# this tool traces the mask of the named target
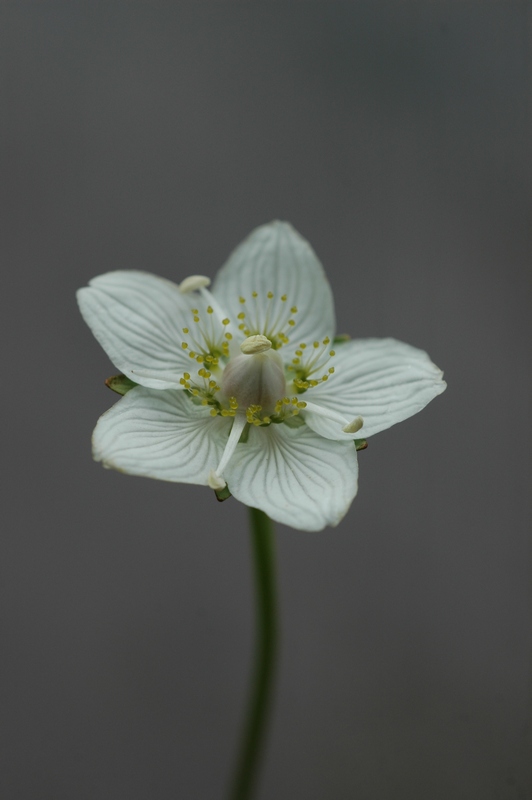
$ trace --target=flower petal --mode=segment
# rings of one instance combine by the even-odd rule
[[[342,433],[341,426],[312,412],[304,412],[305,420],[312,429],[327,438],[341,440],[359,437],[367,438],[419,412],[435,397],[444,391],[446,384],[442,378],[443,373],[432,362],[425,352],[394,339],[352,340],[337,347],[333,362],[336,371],[329,381],[309,390],[308,397],[313,403],[340,413],[349,419],[360,415],[364,421],[363,429],[355,434]]]
[[[346,513],[357,491],[358,466],[356,450],[352,442],[337,442],[321,438],[306,426],[293,429],[283,424],[272,425],[266,428],[251,427],[247,443],[238,445],[224,473],[231,493],[239,500],[247,505],[261,509],[274,520],[301,530],[315,531],[323,529],[327,525],[336,526]]]
[[[283,347],[283,354],[291,355],[301,342],[308,342],[334,335],[335,319],[332,293],[323,268],[309,244],[287,223],[276,221],[255,229],[247,239],[239,245],[219,272],[212,291],[233,321],[240,312],[246,312],[246,322],[252,321],[259,314],[259,322],[264,323],[267,314],[270,323],[278,318],[285,320],[282,329],[290,337],[290,344]],[[250,332],[268,334],[267,325],[261,324],[261,329]],[[296,323],[292,328],[286,324],[291,315]],[[244,297],[246,301],[245,307],[240,304],[239,297]],[[252,292],[258,292],[256,302],[252,301]],[[268,291],[274,295],[268,306]],[[290,315],[290,308],[297,306],[297,311]],[[285,302],[281,301],[283,294],[288,298]]]
[[[131,390],[100,418],[93,434],[93,455],[95,460],[103,462],[104,466],[135,475],[177,482],[207,485],[210,468],[214,469],[221,458],[230,428],[230,420],[220,417],[213,418],[205,407],[195,405],[187,393],[177,390],[156,391],[139,386]]]
[[[182,294],[176,285],[160,277],[139,271],[113,271],[95,278],[77,293],[78,303],[84,319],[111,360],[119,370],[137,383],[154,388],[180,388],[180,379],[190,365],[190,360],[181,346],[183,339],[182,328],[191,322],[190,308],[203,302],[197,294],[191,295]]]

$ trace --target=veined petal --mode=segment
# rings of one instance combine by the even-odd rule
[[[90,280],[89,286],[78,291],[77,296],[82,316],[113,363],[120,371],[139,384],[157,389],[180,388],[180,379],[190,365],[190,360],[181,346],[184,337],[181,329],[191,322],[191,307],[205,302],[197,295],[191,296],[181,293],[176,285],[160,277],[139,271],[113,271]]]
[[[251,427],[247,443],[238,445],[224,473],[231,493],[239,500],[247,505],[261,509],[274,520],[301,530],[315,531],[323,529],[327,525],[336,526],[346,513],[357,491],[357,454],[352,442],[338,442],[323,438],[305,426],[293,429],[283,424],[272,425],[266,428]]]
[[[446,387],[442,371],[432,363],[428,355],[423,351],[394,339],[352,340],[337,347],[334,361],[335,373],[328,381],[310,390],[308,396],[312,402],[325,408],[338,412],[347,418],[362,416],[364,425],[358,434],[344,434],[340,425],[312,412],[304,412],[305,420],[312,429],[326,438],[341,440],[359,437],[367,438],[419,412],[435,397],[443,392]]]
[[[233,320],[242,312],[247,314],[246,321],[258,321],[251,333],[269,334],[268,325],[275,327],[276,320],[285,320],[283,329],[291,341],[283,347],[283,354],[291,355],[301,342],[311,342],[334,336],[335,319],[332,293],[323,268],[309,244],[287,223],[276,221],[256,229],[239,245],[219,272],[212,291]],[[294,320],[295,326],[287,325],[289,317]],[[240,303],[240,296],[246,300],[245,306]],[[253,291],[257,293],[256,301],[252,299]],[[298,310],[289,313],[294,306]],[[268,300],[268,293],[274,296]]]
[[[177,482],[208,485],[209,470],[219,462],[230,430],[230,419],[210,416],[209,409],[194,404],[186,392],[175,390],[158,391],[139,386],[131,390],[100,418],[93,434],[93,457],[105,466],[130,474]]]

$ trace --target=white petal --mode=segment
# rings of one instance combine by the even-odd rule
[[[314,403],[338,412],[347,418],[362,417],[364,422],[362,429],[357,434],[345,434],[336,423],[310,412],[304,414],[307,424],[321,435],[331,439],[366,438],[410,417],[421,410],[435,397],[443,392],[446,387],[441,370],[436,367],[425,352],[393,339],[368,339],[351,341],[336,347],[336,355],[331,362],[335,368],[335,372],[328,381],[308,391],[308,398]]]
[[[176,390],[157,391],[139,386],[131,390],[114,406],[99,419],[93,435],[93,457],[107,466],[130,474],[177,482],[207,485],[210,470],[216,467],[221,457],[230,429],[230,420],[220,417],[213,418],[205,407],[195,405],[185,392]]]
[[[251,296],[252,291],[258,292],[257,304],[265,315],[268,291],[274,294],[269,311],[270,322],[279,315],[288,320],[290,308],[295,305],[298,312],[292,315],[296,324],[292,328],[284,327],[291,342],[282,349],[283,356],[292,354],[301,342],[311,342],[333,336],[335,329],[335,319],[332,293],[323,268],[309,244],[287,223],[276,221],[255,229],[249,237],[237,247],[218,274],[212,291],[233,321],[241,311],[250,309],[252,317],[254,305]],[[238,302],[241,296],[247,300],[244,307]],[[287,298],[285,304],[279,299],[285,294]],[[267,334],[266,329],[251,332]]]
[[[267,428],[251,427],[248,442],[238,445],[224,473],[230,490],[236,498],[247,505],[261,509],[274,520],[298,529],[313,531],[321,530],[327,525],[336,526],[346,513],[357,491],[357,454],[352,442],[337,442],[321,438],[306,426],[293,429],[283,424],[271,425]]]
[[[93,278],[88,286],[78,291],[78,302],[83,317],[93,333],[115,366],[135,382],[154,388],[180,388],[179,380],[190,365],[191,360],[181,346],[184,336],[182,329],[191,323],[190,308],[204,301],[196,295],[181,294],[176,284],[156,276],[138,271],[115,271]]]

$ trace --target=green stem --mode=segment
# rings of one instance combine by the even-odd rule
[[[272,522],[266,514],[258,509],[250,508],[250,523],[256,585],[256,614],[257,628],[254,672],[240,752],[230,796],[231,800],[250,800],[255,785],[263,747],[272,695],[278,633],[275,576],[274,532]]]

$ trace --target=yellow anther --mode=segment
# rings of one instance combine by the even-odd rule
[[[320,341],[316,341],[312,343],[314,348],[318,348],[320,343],[318,342]]]
[[[231,333],[227,332],[226,334],[225,332],[225,337],[227,340],[231,340],[233,338]]]
[[[326,345],[330,343],[330,339],[329,337],[325,337],[323,341],[323,344]]]
[[[288,325],[293,326],[296,324],[294,320],[290,319],[288,322]]]
[[[246,316],[244,312],[240,312],[237,316],[237,318],[242,320],[245,319],[245,315]]]
[[[194,322],[197,323],[199,322],[199,318],[198,316],[194,316],[193,319]]]
[[[259,297],[258,296],[258,293],[255,291],[252,292],[252,297],[255,298]]]
[[[191,309],[192,314],[197,315],[199,314],[199,310],[197,309]]]
[[[300,363],[300,359],[298,358],[294,358],[293,360],[292,358],[292,363],[296,365]]]
[[[273,299],[274,296],[272,292],[270,290],[267,294],[268,299]]]
[[[185,327],[185,328],[182,329],[183,333],[187,334],[189,333],[189,329]]]
[[[239,301],[242,305],[243,304],[246,302],[244,297],[239,297]]]
[[[184,342],[182,342],[182,349],[186,350],[189,346],[188,343]]]
[[[291,308],[291,312],[292,314],[296,314],[298,311],[297,306],[292,306]]]
[[[284,302],[287,300],[287,295],[285,294],[281,296],[281,301]]]
[[[186,385],[187,381],[183,378],[181,378],[179,382],[182,385]]]
[[[210,411],[210,415],[214,417],[218,415],[218,411],[214,408],[213,407]]]
[[[300,401],[297,403],[297,407],[300,409],[302,409],[306,408],[307,403],[304,401]]]
[[[329,374],[333,374],[335,372],[335,368],[334,367],[330,367],[328,370]]]
[[[213,312],[213,310],[211,306],[208,306],[207,309],[206,308],[208,314],[212,314]]]
[[[201,405],[205,406],[208,405],[208,400],[204,398],[203,400],[202,398]]]
[[[231,324],[229,318],[226,318],[222,320],[222,324],[225,325]]]
[[[196,358],[197,363],[203,363],[204,359],[205,358],[201,355],[197,355]]]

